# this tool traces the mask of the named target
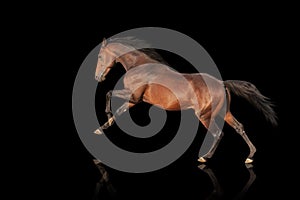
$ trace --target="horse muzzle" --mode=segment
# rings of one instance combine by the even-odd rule
[[[98,76],[96,74],[95,79],[99,82],[101,82],[105,80],[105,76],[102,75]]]

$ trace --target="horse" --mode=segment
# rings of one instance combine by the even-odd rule
[[[237,80],[230,80],[222,81],[205,73],[200,73],[182,74],[170,68],[170,67],[154,49],[146,48],[136,48],[134,44],[143,41],[136,38],[114,38],[108,40],[104,39],[100,48],[95,74],[95,79],[99,82],[103,82],[111,69],[117,63],[121,63],[126,72],[124,76],[124,89],[109,91],[106,96],[106,107],[105,111],[108,118],[106,123],[94,131],[95,134],[103,134],[103,129],[106,129],[112,125],[117,117],[135,105],[142,101],[159,107],[166,110],[175,111],[193,109],[197,118],[208,130],[212,135],[214,139],[211,147],[207,153],[198,159],[199,162],[204,163],[212,157],[220,141],[224,134],[214,120],[220,113],[221,108],[226,104],[226,109],[225,114],[222,118],[240,135],[247,144],[250,150],[249,154],[244,163],[252,163],[256,148],[250,140],[247,135],[242,124],[234,117],[230,110],[231,93],[244,98],[251,104],[259,110],[271,124],[277,125],[277,117],[270,99],[261,94],[254,84],[245,81]],[[117,97],[127,100],[124,104],[117,109],[113,116],[111,109],[111,97]],[[174,85],[172,90],[176,90],[176,94],[160,84],[155,84],[155,80],[164,80],[169,82],[169,85]],[[209,90],[206,84],[208,81],[213,87]],[[147,64],[154,66],[145,68],[140,67]],[[184,77],[185,81],[181,80],[180,77]]]

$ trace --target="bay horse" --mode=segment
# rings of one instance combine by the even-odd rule
[[[219,114],[221,108],[226,102],[226,113],[224,119],[242,137],[249,147],[250,153],[244,163],[252,163],[256,148],[249,139],[245,132],[242,124],[234,117],[230,111],[230,100],[231,102],[230,91],[236,95],[244,98],[261,112],[269,122],[276,126],[277,122],[277,117],[268,98],[262,95],[254,85],[246,81],[234,80],[221,81],[209,75],[204,73],[182,74],[171,69],[157,52],[153,49],[146,48],[142,49],[135,48],[132,44],[142,41],[135,38],[115,38],[108,41],[104,39],[99,53],[95,75],[95,79],[101,83],[114,65],[120,62],[126,71],[124,78],[124,89],[109,91],[106,96],[106,107],[105,111],[109,120],[94,132],[96,134],[102,134],[104,129],[106,129],[112,125],[117,117],[141,101],[154,105],[166,110],[178,111],[179,110],[194,109],[196,116],[214,137],[213,143],[207,154],[199,158],[198,161],[203,163],[212,157],[221,139],[224,134],[214,120]],[[112,116],[111,105],[111,97],[115,96],[127,100],[121,107],[117,109],[115,114]],[[170,90],[159,84],[151,84],[157,80],[165,80],[176,86],[177,93],[176,97]],[[147,68],[145,71],[141,66],[146,64],[152,64],[156,67]],[[209,90],[206,84],[207,80],[214,86]],[[184,77],[187,81],[180,80],[180,77]]]

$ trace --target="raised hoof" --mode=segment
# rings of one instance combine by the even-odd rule
[[[98,135],[104,134],[103,133],[103,131],[99,129],[97,129],[93,132]]]
[[[201,157],[197,160],[202,163],[206,163],[207,161],[205,158]]]
[[[253,162],[253,159],[247,158],[245,162],[245,164],[249,164]]]

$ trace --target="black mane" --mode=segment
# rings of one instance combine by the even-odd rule
[[[138,39],[134,37],[124,37],[122,38],[117,38],[109,39],[108,43],[120,43],[127,46],[130,46],[143,53],[150,57],[150,58],[155,60],[163,64],[168,65],[169,65],[162,57],[161,55],[157,53],[157,51],[153,48],[151,48],[151,45],[145,41],[143,40]]]

